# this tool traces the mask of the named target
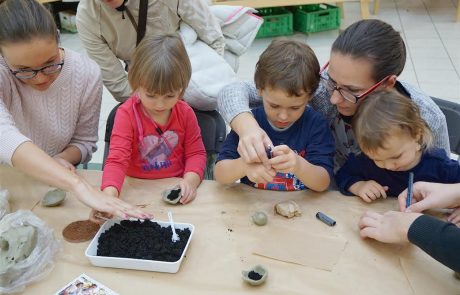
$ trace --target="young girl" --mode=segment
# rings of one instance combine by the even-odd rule
[[[192,108],[180,99],[184,92],[189,82],[191,74],[191,65],[181,39],[175,34],[168,34],[152,37],[146,37],[139,45],[134,54],[128,78],[134,93],[117,111],[111,138],[109,154],[104,168],[101,189],[113,196],[118,197],[120,193],[125,175],[138,178],[153,179],[173,177],[183,177],[179,184],[182,196],[180,202],[184,204],[193,200],[196,195],[196,190],[202,180],[206,159],[206,155],[198,123]]]
[[[409,173],[414,172],[414,182],[419,181],[446,183],[455,183],[460,181],[460,166],[458,162],[449,158],[445,151],[439,148],[431,148],[432,134],[426,123],[421,117],[419,107],[411,100],[395,91],[385,91],[375,93],[363,100],[353,121],[353,131],[363,153],[357,156],[351,155],[345,164],[336,174],[336,182],[341,192],[348,195],[353,194],[358,196],[367,202],[371,202],[380,197],[397,196],[407,187]]]

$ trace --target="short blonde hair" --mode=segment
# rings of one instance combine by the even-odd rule
[[[143,39],[135,50],[128,74],[128,80],[133,92],[142,87],[149,93],[162,95],[182,89],[180,96],[182,97],[187,87],[191,77],[191,65],[184,45],[179,35],[175,34],[167,34],[152,36],[147,36]]]
[[[409,98],[402,95],[395,90],[389,91],[379,91],[371,94],[362,101],[353,120],[353,130],[357,141],[361,149],[365,153],[374,153],[379,149],[384,149],[387,138],[395,132],[395,128],[408,132],[415,140],[417,138],[422,150],[429,148],[432,142],[432,134],[430,129],[425,120],[421,117],[419,107]]]

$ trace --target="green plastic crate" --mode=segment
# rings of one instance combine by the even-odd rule
[[[293,35],[293,13],[282,7],[275,7],[273,8],[266,8],[258,9],[257,15],[261,16],[264,21],[257,34],[255,38],[260,38],[278,36],[289,35]]]
[[[293,21],[295,30],[306,33],[311,33],[328,30],[336,29],[340,27],[340,23],[341,17],[340,10],[338,7],[326,4],[315,4],[311,5],[298,6],[294,13],[294,19]]]

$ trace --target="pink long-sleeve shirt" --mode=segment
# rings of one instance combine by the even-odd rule
[[[163,125],[157,124],[145,113],[137,95],[134,95],[118,108],[111,137],[109,154],[104,167],[101,189],[112,186],[120,192],[122,187],[125,175],[137,178],[150,179],[155,179],[173,177],[181,177],[188,172],[194,172],[203,178],[206,161],[206,154],[200,131],[196,117],[191,107],[181,100],[174,106],[167,123]]]

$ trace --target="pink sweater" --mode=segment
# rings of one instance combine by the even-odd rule
[[[3,59],[0,55],[0,162],[11,164],[11,159],[18,146],[27,141],[32,141],[49,155],[53,156],[61,152],[69,145],[75,146],[81,151],[82,157],[81,162],[88,162],[91,158],[92,154],[97,149],[96,144],[98,137],[98,126],[102,94],[102,85],[100,71],[96,63],[85,56],[66,48],[65,53],[65,63],[58,77],[46,91],[38,91],[24,84],[10,73]]]
[[[181,99],[173,108],[168,122],[164,125],[156,125],[145,113],[136,95],[132,95],[117,111],[111,138],[109,154],[104,169],[101,187],[103,189],[109,186],[114,186],[120,193],[125,175],[138,178],[151,179],[174,177],[182,177],[187,172],[194,172],[203,178],[206,161],[206,154],[200,131],[195,114],[191,107]]]

